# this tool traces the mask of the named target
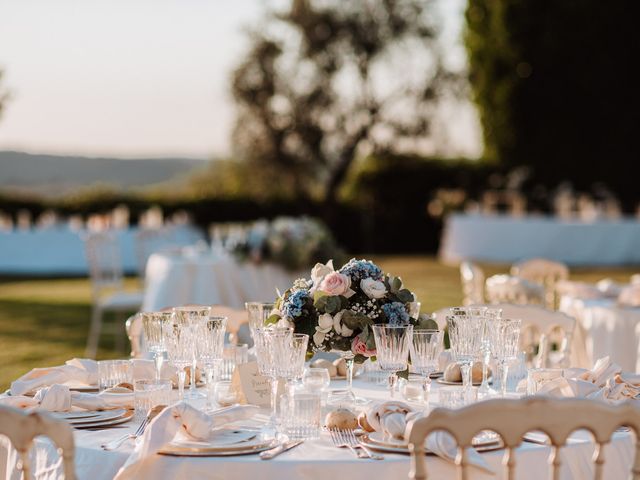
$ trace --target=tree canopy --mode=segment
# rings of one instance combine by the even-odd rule
[[[597,181],[605,181],[620,194],[633,191],[627,169],[637,160],[637,142],[634,134],[640,123],[640,97],[637,93],[636,63],[640,55],[640,44],[637,33],[638,3],[633,1],[605,2],[593,0],[469,0],[466,12],[466,44],[469,55],[470,80],[481,117],[487,156],[507,166],[529,165],[540,180],[547,183],[568,179],[582,189]]]
[[[286,10],[269,9],[260,30],[251,31],[251,47],[246,59],[233,74],[233,94],[239,107],[233,138],[237,156],[254,165],[266,182],[272,182],[302,198],[313,196],[332,204],[357,154],[408,149],[429,136],[429,123],[447,76],[441,64],[434,3],[422,0],[293,0]]]

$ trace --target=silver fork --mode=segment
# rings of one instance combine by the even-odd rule
[[[150,421],[154,419],[166,406],[164,405],[158,405],[150,409],[145,419],[141,423],[136,431],[132,434],[127,434],[112,441],[101,445],[103,449],[108,451],[117,449],[126,441],[130,439],[135,439],[142,435]]]
[[[353,447],[348,441],[342,437],[340,430],[334,429],[329,429],[330,434],[333,442],[336,447],[341,448],[348,448],[359,458],[369,458],[362,452]]]
[[[347,430],[343,431],[347,441],[349,442],[349,444],[355,448],[359,448],[364,451],[369,458],[376,460],[383,460],[384,456],[375,453],[360,443],[354,434],[353,430]]]

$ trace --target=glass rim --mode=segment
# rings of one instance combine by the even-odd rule
[[[172,312],[194,312],[206,310],[208,312],[212,311],[212,306],[202,305],[182,305],[184,306],[180,306],[172,307]]]
[[[103,360],[99,360],[95,362],[98,364],[111,364],[118,365],[131,364],[131,360],[129,359],[105,359]]]
[[[423,334],[430,333],[430,334],[443,332],[442,330],[438,329],[414,329],[414,334]]]
[[[144,317],[152,317],[156,316],[161,317],[167,316],[170,317],[172,316],[174,312],[172,311],[162,310],[158,310],[160,311],[144,311],[138,312],[138,315],[140,315]]]
[[[376,328],[381,329],[404,329],[406,330],[410,328],[413,329],[413,325],[397,325],[379,324],[375,324],[370,327],[374,329]]]
[[[208,320],[224,320],[228,321],[228,316],[222,315],[209,315],[205,318]]]
[[[274,305],[275,307],[275,302],[264,302],[252,301],[250,302],[245,302],[245,308],[249,308],[251,306],[262,306],[263,308],[268,305],[273,307]]]

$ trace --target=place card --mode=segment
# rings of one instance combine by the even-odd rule
[[[270,378],[260,375],[258,369],[258,365],[256,361],[237,365],[233,374],[231,388],[238,400],[238,403],[256,405],[263,407],[270,408],[270,403],[271,391]],[[284,383],[280,379],[278,387],[278,396],[284,392]]]

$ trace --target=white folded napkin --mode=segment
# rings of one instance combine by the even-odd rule
[[[439,457],[450,462],[454,463],[457,455],[458,448],[457,443],[453,437],[448,433],[443,431],[439,431],[431,434],[427,437],[426,444],[427,449]],[[473,448],[467,448],[467,458],[470,465],[491,474],[496,473],[488,464],[484,458]]]
[[[633,399],[640,395],[640,375],[621,372],[621,368],[607,357],[603,357],[597,361],[592,370],[574,369],[565,369],[565,376],[551,381],[543,385],[537,393],[557,397],[577,397],[604,401],[608,403],[617,403],[628,400]]]
[[[130,390],[116,387],[105,390],[97,394],[70,391],[67,386],[57,384],[49,387],[45,387],[37,391],[33,399],[38,402],[38,408],[50,411],[67,411],[74,407],[89,410],[103,410],[117,408],[133,408],[134,404],[134,393]]]
[[[0,397],[0,405],[4,405],[14,407],[14,408],[25,409],[37,407],[39,403],[34,398],[21,395],[17,396],[10,396],[9,395]]]
[[[35,368],[12,383],[10,390],[12,395],[22,395],[29,392],[34,391],[41,387],[57,384],[62,384],[71,381],[86,385],[97,385],[98,381],[98,374],[97,363],[93,360],[75,358],[66,362],[65,365],[45,368]]]
[[[10,389],[12,395],[21,395],[35,391],[42,387],[71,382],[89,386],[97,386],[99,381],[98,366],[96,360],[75,358],[66,362],[65,365],[45,368],[36,368],[13,382]],[[133,380],[155,378],[155,364],[153,360],[143,359],[132,359],[132,370]],[[165,363],[162,369],[162,379],[171,379],[176,373],[175,367]]]
[[[180,402],[165,409],[150,423],[140,441],[131,455],[115,477],[118,480],[139,478],[137,474],[141,460],[158,452],[162,447],[173,439],[179,431],[196,440],[206,440],[209,436],[212,429],[228,423],[251,418],[259,411],[259,407],[251,405],[237,405],[221,409],[209,415],[191,406],[185,402]]]

